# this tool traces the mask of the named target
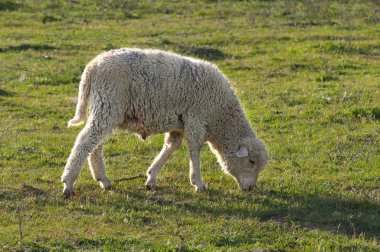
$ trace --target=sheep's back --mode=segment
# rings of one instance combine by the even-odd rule
[[[179,122],[186,114],[194,113],[206,120],[210,115],[220,109],[230,100],[236,98],[225,77],[215,66],[208,62],[157,50],[124,49],[126,48],[107,52],[97,57],[97,75],[104,79],[100,85],[110,86],[109,89],[119,98],[115,99],[124,107],[127,120],[133,119],[145,125],[153,125],[156,129],[149,129],[153,131],[167,131],[168,127],[178,126]]]

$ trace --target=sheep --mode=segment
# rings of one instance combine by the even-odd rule
[[[268,162],[268,155],[263,143],[255,135],[234,92],[231,88],[228,80],[215,65],[209,62],[159,50],[126,48],[120,48],[100,54],[86,66],[81,78],[75,116],[68,122],[68,126],[76,126],[86,122],[85,126],[79,134],[67,161],[61,180],[64,184],[63,194],[70,195],[74,192],[74,183],[77,179],[87,157],[93,179],[99,182],[101,187],[106,190],[110,188],[110,181],[106,175],[102,147],[107,137],[117,128],[135,133],[144,139],[153,134],[165,133],[164,145],[147,171],[146,187],[151,190],[156,187],[158,174],[175,150],[179,148],[184,137],[187,142],[190,159],[190,182],[197,192],[204,191],[206,186],[201,177],[200,168],[200,148],[207,142],[222,168],[224,172],[232,176],[242,190],[249,190],[255,186],[259,173]],[[87,111],[88,103],[90,103],[89,117]]]

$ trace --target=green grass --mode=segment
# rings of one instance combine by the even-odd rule
[[[130,251],[249,251],[253,250],[318,251],[380,251],[380,71],[379,2],[374,0],[318,1],[138,1],[83,0],[25,1],[3,0],[0,6],[0,250],[11,251],[83,250]],[[146,192],[143,179],[115,183],[112,192],[102,192],[85,167],[76,186],[77,196],[68,200],[62,196],[60,178],[66,160],[80,128],[66,129],[66,123],[73,116],[80,77],[86,63],[102,51],[119,47],[159,48],[213,61],[228,76],[242,103],[254,130],[267,146],[272,159],[259,178],[258,188],[248,193],[239,191],[235,182],[221,171],[215,158],[206,146],[202,151],[202,174],[210,189],[204,193],[195,193],[188,180],[188,157],[186,145],[176,152],[160,175],[157,192]],[[106,144],[105,151],[107,170],[111,180],[143,174],[161,148],[163,136],[154,136],[143,142],[133,135],[118,131]]]

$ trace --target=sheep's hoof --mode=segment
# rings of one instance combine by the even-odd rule
[[[64,198],[68,199],[74,197],[75,196],[75,192],[72,190],[64,190],[63,192]]]
[[[196,193],[197,192],[202,192],[206,191],[207,187],[205,183],[204,185],[203,181],[202,184],[198,186],[195,186]]]
[[[106,191],[112,190],[111,189],[111,184],[109,180],[107,179],[103,179],[105,180],[100,181],[102,180],[98,180],[100,184],[101,188],[102,188]]]
[[[147,189],[149,190],[153,190],[151,191],[155,190],[156,186],[156,182],[157,180],[155,178],[151,177],[150,178],[148,174],[148,178],[146,184],[145,184]]]
[[[111,184],[110,186],[109,184],[108,186],[103,188],[104,191],[110,191],[112,188]]]
[[[147,189],[152,191],[155,190],[156,186],[157,185],[151,184],[146,184],[146,187]]]

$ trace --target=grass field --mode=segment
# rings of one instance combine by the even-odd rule
[[[297,1],[190,1],[32,0],[20,1],[0,0],[0,251],[88,250],[101,251],[340,251],[380,251],[380,246],[380,19],[380,2],[375,0]],[[146,192],[143,179],[113,183],[113,191],[103,193],[97,183],[93,181],[86,165],[76,186],[76,196],[70,199],[63,198],[60,177],[67,158],[80,127],[67,129],[66,123],[74,114],[79,79],[86,63],[101,52],[118,47],[158,48],[212,61],[228,76],[257,135],[265,142],[271,157],[270,163],[261,174],[257,188],[249,193],[240,191],[233,179],[222,172],[207,145],[202,151],[202,174],[210,189],[204,193],[195,193],[188,179],[188,156],[186,144],[176,152],[159,176],[158,189],[154,192]],[[106,166],[111,181],[144,173],[162,146],[163,135],[154,136],[143,142],[133,135],[119,131],[105,145]]]

